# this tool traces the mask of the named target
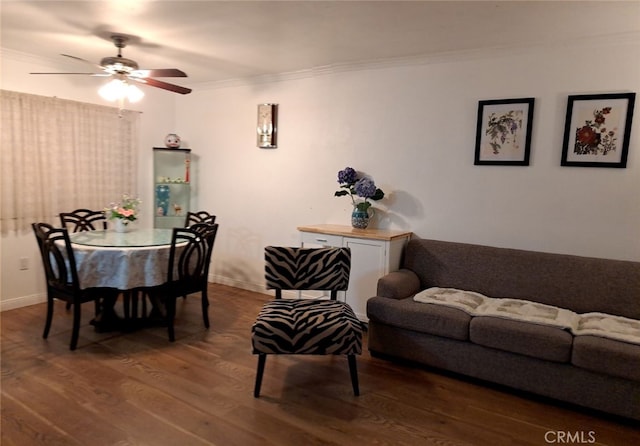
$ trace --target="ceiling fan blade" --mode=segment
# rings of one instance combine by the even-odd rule
[[[36,74],[41,75],[39,74],[50,75],[89,75],[91,76],[106,77],[111,75],[107,73],[101,73],[79,72],[32,72],[29,74]]]
[[[129,77],[129,79],[134,80],[138,82],[147,84],[151,86],[182,94],[187,94],[191,93],[191,89],[173,84],[168,83],[151,78],[143,78]]]
[[[60,54],[63,56],[74,59],[81,62],[88,64],[100,70],[101,70],[105,69],[100,65],[78,57],[66,54]]]
[[[49,75],[53,74],[76,75],[104,76],[109,76],[112,74],[108,73],[82,72],[32,72],[29,74],[44,74]],[[104,67],[81,58],[74,56],[66,54],[60,54],[63,56],[88,64],[101,71],[104,71]]]
[[[149,69],[151,70],[142,69],[134,71],[131,75],[142,78],[155,77],[187,77],[187,74],[182,71],[178,69],[172,68],[166,69]]]

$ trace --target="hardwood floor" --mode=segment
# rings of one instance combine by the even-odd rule
[[[346,357],[268,356],[260,399],[252,397],[257,358],[250,351],[250,327],[267,296],[226,286],[210,284],[210,330],[204,330],[197,295],[178,301],[175,344],[168,343],[166,328],[156,327],[129,333],[96,333],[90,325],[92,305],[85,305],[77,351],[68,351],[72,316],[60,302],[57,306],[49,339],[41,339],[45,313],[44,303],[1,313],[1,446],[20,445],[298,445],[521,445],[572,444],[629,445],[640,444],[640,430],[630,422],[594,414],[420,368],[396,364],[364,354],[358,358],[361,397],[353,397]]]

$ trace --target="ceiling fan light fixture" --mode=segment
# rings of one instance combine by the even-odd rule
[[[140,101],[144,96],[144,92],[136,86],[128,83],[126,80],[118,79],[113,79],[101,87],[98,91],[101,97],[111,102],[121,101],[127,99],[131,104]]]
[[[130,84],[129,84],[127,88],[127,98],[129,102],[134,103],[139,101],[144,97],[144,93],[141,89],[134,85]]]
[[[101,60],[100,65],[107,71],[113,73],[130,73],[139,69],[138,63],[130,59],[125,58],[121,56],[114,57],[106,57]]]

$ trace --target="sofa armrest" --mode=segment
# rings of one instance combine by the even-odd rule
[[[420,290],[420,281],[416,273],[408,269],[400,269],[384,276],[379,279],[377,285],[377,295],[383,297],[398,299],[406,298],[415,294]]]

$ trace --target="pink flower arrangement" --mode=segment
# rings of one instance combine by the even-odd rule
[[[129,221],[133,221],[137,220],[138,208],[141,202],[138,198],[135,198],[127,194],[123,194],[121,202],[117,203],[115,202],[110,204],[110,206],[105,209],[105,214],[108,219],[121,219]]]

